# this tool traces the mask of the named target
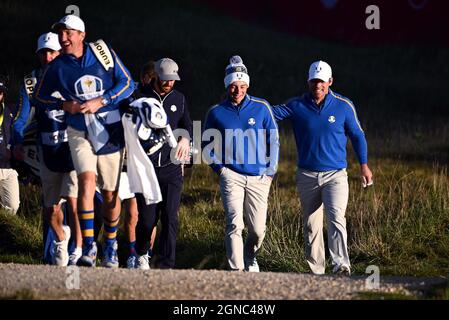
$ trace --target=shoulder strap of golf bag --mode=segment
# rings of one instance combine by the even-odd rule
[[[110,50],[106,43],[101,39],[98,40],[94,42],[90,43],[89,44],[89,45],[96,57],[106,71],[113,68],[114,66],[114,61]]]

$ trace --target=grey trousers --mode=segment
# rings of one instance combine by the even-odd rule
[[[248,176],[237,173],[225,167],[220,174],[220,189],[225,212],[225,241],[226,253],[229,266],[232,270],[244,270],[246,261],[250,262],[255,258],[265,236],[268,203],[267,203],[271,182],[271,178],[264,176]],[[242,232],[244,228],[244,221],[246,222],[248,230],[248,235],[245,243],[243,243]]]
[[[299,169],[297,173],[297,185],[303,213],[304,223],[304,229],[305,251],[306,259],[311,269],[314,274],[325,274],[325,253],[323,233],[323,211],[326,212],[328,244],[334,272],[343,265],[350,268],[350,264],[347,246],[347,234],[345,213],[348,201],[349,189],[346,169],[323,172],[317,172]]]

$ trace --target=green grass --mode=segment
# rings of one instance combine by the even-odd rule
[[[120,1],[109,1],[107,6],[84,1],[77,1],[86,24],[89,41],[102,37],[111,44],[137,80],[138,68],[147,60],[170,56],[179,63],[182,81],[176,86],[187,95],[193,119],[203,119],[208,107],[218,101],[223,93],[223,73],[230,55],[238,53],[242,56],[251,76],[250,94],[266,98],[275,105],[305,90],[305,76],[310,62],[319,59],[327,60],[333,67],[335,79],[334,90],[349,97],[354,101],[368,140],[371,167],[375,176],[375,186],[363,191],[358,176],[358,166],[351,151],[349,166],[350,196],[347,214],[350,254],[355,272],[362,275],[367,266],[373,264],[380,267],[381,275],[439,276],[449,274],[449,187],[447,169],[449,158],[449,111],[443,97],[449,72],[446,64],[449,48],[441,46],[356,46],[279,33],[265,27],[245,23],[187,1],[160,1],[144,2],[129,0],[124,7]],[[184,268],[224,268],[224,216],[216,175],[203,164],[187,170],[181,209],[177,256],[178,266]],[[289,124],[282,124],[281,157],[278,176],[271,191],[267,234],[259,260],[263,270],[294,272],[308,271],[304,258],[301,211],[294,180],[296,152]],[[5,47],[0,50],[0,60],[12,79],[10,102],[14,101],[21,77],[33,68],[35,39],[63,14],[67,1],[48,7],[41,1],[18,1],[7,0],[0,3],[0,12],[9,19],[0,21]],[[0,261],[17,261],[39,263],[42,245],[39,192],[36,188],[22,188],[22,209],[15,218],[0,213]],[[124,259],[123,245],[119,258]],[[121,232],[120,242],[125,241]]]

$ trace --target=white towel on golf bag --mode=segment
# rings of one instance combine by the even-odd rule
[[[132,122],[132,116],[124,114],[122,118],[122,123],[123,123],[127,154],[127,171],[131,193],[141,193],[145,199],[147,205],[157,203],[162,201],[162,196],[158,181],[153,164],[142,147],[139,141],[136,128],[136,124]]]

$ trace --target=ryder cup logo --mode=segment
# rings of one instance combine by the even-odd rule
[[[336,120],[334,116],[329,116],[328,120],[330,124],[331,123],[334,123]]]
[[[85,75],[78,79],[75,83],[75,91],[77,96],[83,100],[89,100],[101,96],[104,92],[103,87],[103,83],[101,79],[95,76],[89,75]]]
[[[256,122],[254,118],[249,118],[248,123],[249,125],[253,126]]]
[[[48,110],[50,111],[46,111],[47,115],[48,118],[53,120],[54,121],[61,123],[63,123],[65,119],[65,111],[63,110]]]

